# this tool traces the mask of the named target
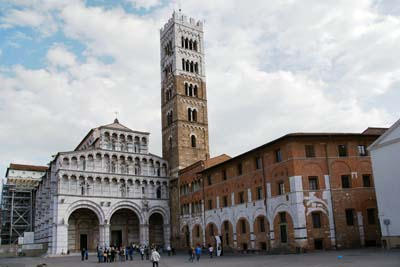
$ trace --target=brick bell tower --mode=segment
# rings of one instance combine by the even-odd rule
[[[161,91],[162,135],[162,143],[163,157],[168,160],[170,171],[172,176],[177,176],[179,170],[188,166],[200,160],[204,160],[209,158],[208,126],[204,55],[203,27],[203,23],[187,17],[180,12],[174,12],[172,16],[160,31]]]

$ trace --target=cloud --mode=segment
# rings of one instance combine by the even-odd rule
[[[390,110],[386,105],[400,84],[400,52],[397,47],[400,42],[400,17],[395,14],[387,14],[372,1],[310,1],[307,5],[302,2],[272,1],[255,1],[250,5],[242,1],[187,1],[183,3],[182,9],[189,15],[205,21],[205,44],[211,155],[226,153],[234,155],[290,132],[330,131],[349,132],[360,132],[369,126],[388,126],[396,120],[400,110],[394,103]],[[0,139],[9,141],[1,148],[0,165],[4,166],[13,160],[44,165],[55,152],[73,149],[91,128],[112,122],[114,111],[119,111],[121,123],[134,129],[151,132],[150,151],[161,155],[161,132],[159,46],[159,29],[168,20],[175,5],[174,1],[145,14],[131,14],[118,5],[114,8],[88,7],[82,1],[64,2],[55,6],[44,0],[42,12],[35,6],[24,6],[22,10],[32,10],[44,18],[26,19],[34,28],[44,24],[49,15],[57,14],[57,26],[69,41],[78,42],[84,47],[83,56],[76,54],[68,45],[57,40],[49,47],[45,58],[37,59],[45,61],[45,68],[31,69],[24,66],[0,67],[0,122]],[[11,26],[24,20],[9,21]],[[158,4],[147,2],[147,8]],[[141,2],[136,1],[138,9]]]
[[[47,14],[37,10],[29,9],[21,9],[23,10],[15,9],[11,9],[0,19],[1,23],[0,28],[11,28],[16,26],[25,27],[31,27],[47,36],[57,31],[57,25],[50,14]]]
[[[51,65],[63,67],[68,66],[72,66],[76,64],[76,57],[74,53],[69,52],[66,48],[61,45],[56,45],[50,49],[47,53],[47,57],[46,55],[48,61]]]
[[[148,9],[162,5],[161,4],[161,0],[127,0],[127,2],[130,2],[134,8],[140,9],[141,8]]]

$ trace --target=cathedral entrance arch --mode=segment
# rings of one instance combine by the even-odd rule
[[[158,246],[163,246],[164,244],[164,233],[163,228],[164,222],[163,217],[160,213],[156,212],[154,212],[149,218],[149,243],[152,247],[153,245]]]
[[[126,208],[122,208],[115,211],[112,215],[110,221],[110,246],[119,247],[123,246],[124,247],[131,244],[140,244],[140,224],[139,217],[133,210]]]
[[[99,243],[99,220],[97,216],[91,209],[85,208],[79,208],[72,212],[68,219],[68,250],[71,252],[75,252],[79,251],[84,248],[90,251],[94,251]]]

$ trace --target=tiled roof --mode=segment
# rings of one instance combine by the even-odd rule
[[[43,172],[47,171],[48,167],[46,166],[29,165],[17,164],[11,163],[9,169],[17,170],[30,171],[36,171]]]

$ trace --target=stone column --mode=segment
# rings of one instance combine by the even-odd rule
[[[147,224],[140,224],[140,244],[149,245],[149,238],[148,240],[149,232],[149,225]]]
[[[169,246],[170,246],[170,240],[171,236],[170,229],[170,225],[168,224],[164,224],[163,228],[164,238],[164,244],[165,248]]]
[[[250,234],[250,244],[252,249],[256,248],[255,247],[255,241],[254,226],[254,222],[253,224],[250,220],[249,222]]]
[[[55,249],[55,254],[60,255],[63,253],[67,253],[68,247],[68,225],[66,224],[59,224],[57,225],[56,226],[56,239],[55,246],[54,251]]]
[[[105,228],[104,224],[99,224],[99,246],[104,248],[105,247],[106,247],[105,241],[104,236],[105,238]]]
[[[304,196],[302,182],[302,176],[293,176],[289,177],[290,185],[290,204],[294,209],[292,207],[293,215],[292,213],[293,219],[294,235],[297,246],[302,247],[307,246],[307,231],[306,226],[305,207],[303,202],[304,200]]]
[[[103,238],[105,247],[109,247],[110,245],[110,239],[111,225],[106,223],[102,225],[103,231],[104,235],[103,233]],[[100,229],[100,235],[102,231]]]
[[[359,211],[357,213],[357,220],[359,229],[360,241],[361,246],[364,247],[365,245],[365,236],[364,231],[363,218],[362,213],[363,212]]]
[[[328,212],[328,216],[330,229],[331,243],[332,247],[335,248],[336,246],[336,235],[334,223],[333,219],[334,217],[333,211],[333,207],[331,195],[330,180],[330,176],[328,175],[324,175],[326,191],[324,192],[326,195],[326,199],[323,199],[327,202]]]

